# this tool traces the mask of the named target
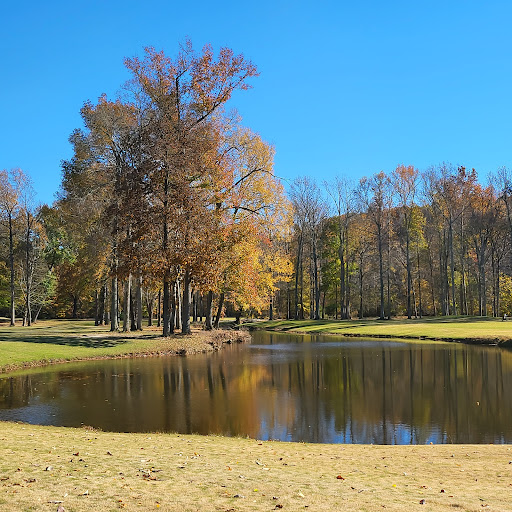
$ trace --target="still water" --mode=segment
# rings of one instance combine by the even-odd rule
[[[87,425],[110,431],[168,431],[186,433],[214,433],[263,439],[336,443],[410,444],[439,443],[512,443],[512,352],[496,348],[453,344],[426,344],[267,333],[256,331],[251,344],[228,347],[214,354],[182,357],[129,359],[57,365],[28,374],[0,378],[0,419],[48,425],[80,426]]]

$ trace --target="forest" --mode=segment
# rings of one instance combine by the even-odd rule
[[[144,324],[159,326],[164,337],[178,330],[189,334],[192,322],[203,322],[206,329],[216,328],[224,315],[240,321],[242,316],[292,319],[417,317],[443,315],[501,316],[512,312],[512,172],[504,167],[489,175],[484,186],[475,169],[443,163],[420,171],[412,165],[398,165],[391,173],[377,172],[354,182],[343,175],[328,183],[305,176],[286,183],[274,174],[274,148],[244,124],[236,112],[228,109],[232,94],[249,88],[258,71],[250,61],[226,48],[215,54],[209,45],[197,53],[187,41],[174,59],[149,47],[143,57],[124,61],[131,77],[117,98],[85,102],[80,112],[84,124],[69,136],[74,155],[62,163],[62,182],[53,205],[38,205],[29,175],[20,169],[0,170],[0,314],[29,326],[40,318],[94,318],[97,325],[108,324],[112,330],[141,330]]]

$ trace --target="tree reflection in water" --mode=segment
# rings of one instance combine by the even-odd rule
[[[283,334],[255,333],[252,345],[229,347],[219,353],[188,357],[131,359],[77,363],[46,368],[27,375],[0,378],[0,419],[69,426],[89,425],[111,431],[165,431],[249,436],[253,438],[335,443],[411,444],[438,443],[506,443],[512,441],[512,403],[505,389],[512,389],[512,352],[492,347],[446,344],[433,345],[385,341],[347,340],[331,337],[294,336]]]

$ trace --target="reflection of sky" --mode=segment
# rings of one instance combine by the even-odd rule
[[[59,412],[59,407],[50,403],[42,403],[40,404],[34,404],[19,408],[9,409],[5,409],[1,411],[1,419],[4,421],[17,421],[31,424],[50,425],[60,425]]]

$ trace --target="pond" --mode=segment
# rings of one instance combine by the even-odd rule
[[[109,431],[136,432],[155,431],[246,436],[259,439],[335,443],[411,444],[440,443],[511,443],[512,436],[512,352],[497,348],[444,343],[434,344],[370,340],[255,332],[251,344],[231,346],[212,354],[195,356],[106,360],[44,367],[28,374],[6,376],[0,380],[0,419],[48,425],[80,426],[87,425]]]

